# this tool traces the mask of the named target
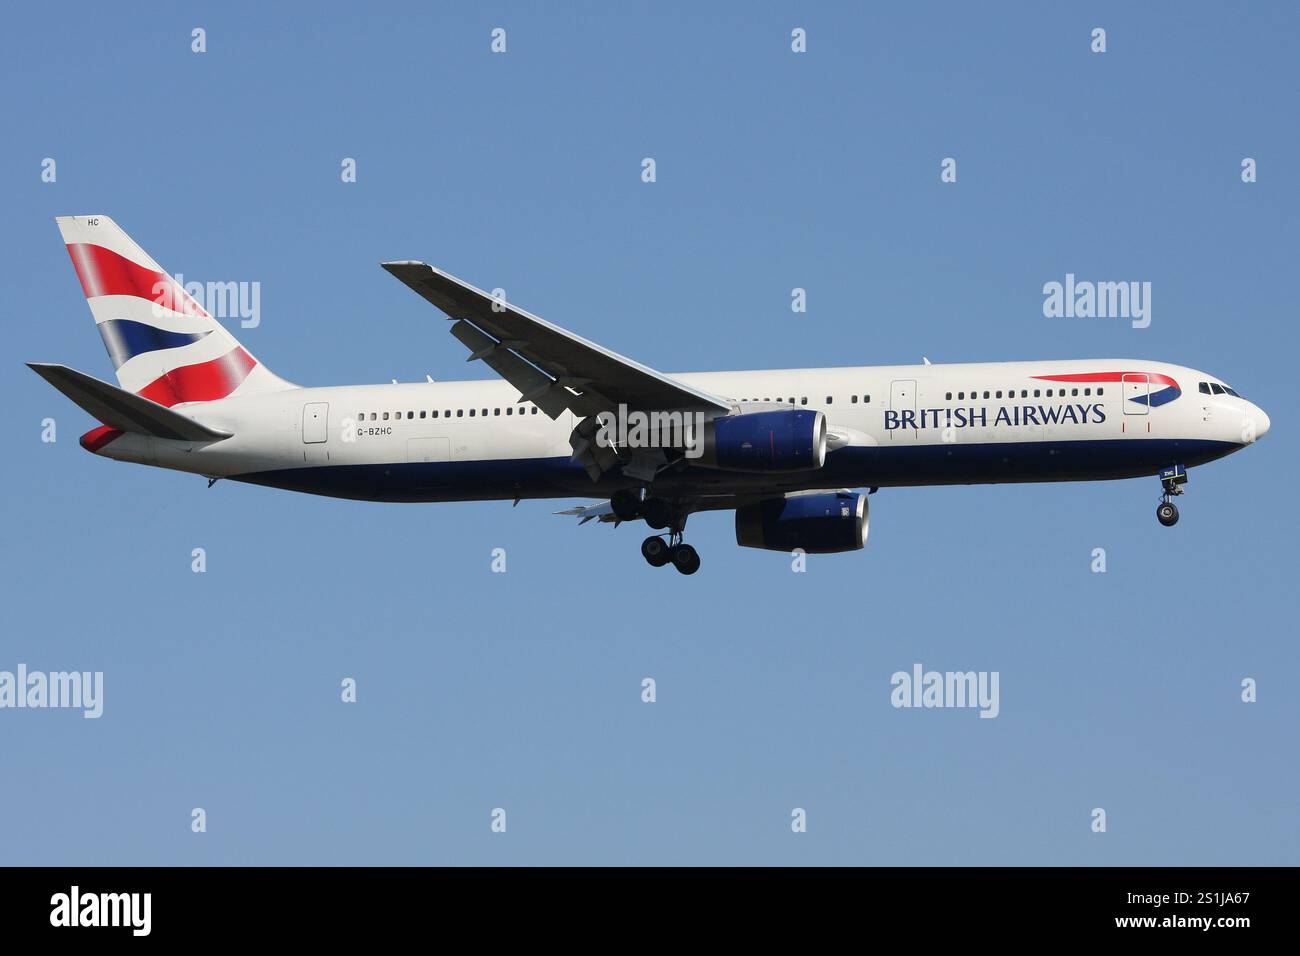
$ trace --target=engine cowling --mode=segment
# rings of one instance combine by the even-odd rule
[[[794,472],[820,469],[824,464],[827,451],[827,424],[823,412],[805,409],[783,409],[715,418],[706,427],[700,464],[720,469],[744,472]]]
[[[839,553],[864,548],[869,528],[869,507],[866,494],[843,492],[814,492],[766,500],[736,509],[736,544],[745,547],[788,552],[798,549],[810,554]]]

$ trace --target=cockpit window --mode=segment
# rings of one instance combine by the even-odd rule
[[[1236,391],[1229,387],[1225,385],[1223,387],[1225,392],[1230,395],[1236,397],[1240,397]]]
[[[1224,387],[1216,383],[1211,383],[1211,387],[1214,395],[1220,395],[1225,393]]]
[[[1210,384],[1203,381],[1199,383],[1199,392],[1206,394],[1211,394]]]

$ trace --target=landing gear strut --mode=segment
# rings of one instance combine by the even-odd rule
[[[1156,510],[1157,518],[1161,525],[1168,527],[1175,525],[1179,519],[1179,511],[1171,498],[1184,494],[1183,486],[1188,480],[1185,467],[1181,465],[1175,465],[1162,469],[1159,473],[1163,491],[1161,501]]]

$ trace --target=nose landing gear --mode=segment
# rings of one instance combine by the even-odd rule
[[[1167,528],[1176,524],[1179,519],[1179,511],[1171,498],[1184,494],[1183,486],[1188,480],[1185,467],[1181,465],[1174,465],[1160,470],[1158,476],[1161,481],[1163,490],[1161,502],[1158,506],[1156,512],[1159,523]]]

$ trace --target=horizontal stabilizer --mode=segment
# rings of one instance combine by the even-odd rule
[[[212,442],[229,438],[230,434],[212,429],[157,403],[65,366],[56,364],[28,363],[30,368],[79,406],[104,424],[125,432],[135,432],[166,439]]]

